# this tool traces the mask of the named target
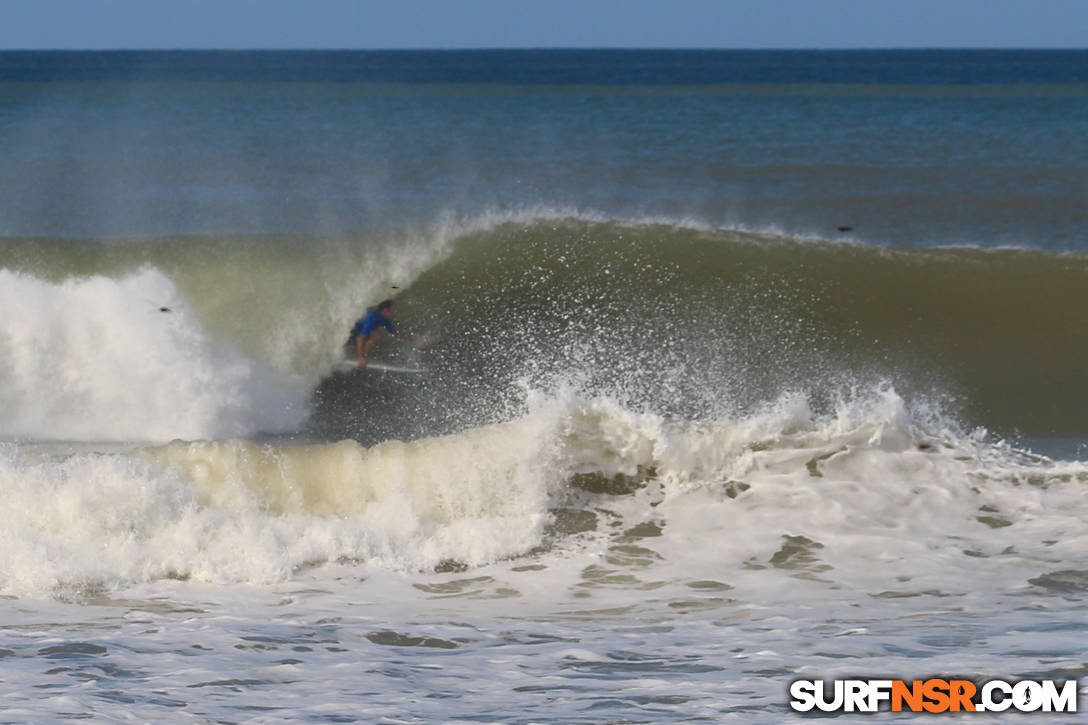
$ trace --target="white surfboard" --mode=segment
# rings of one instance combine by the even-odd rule
[[[428,368],[399,366],[376,362],[370,362],[365,366],[360,366],[356,360],[342,360],[334,365],[335,370],[343,371],[362,370],[380,372],[411,374],[419,374],[428,372]]]

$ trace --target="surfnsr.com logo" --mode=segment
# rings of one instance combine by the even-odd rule
[[[790,684],[790,708],[801,713],[810,711],[875,713],[879,711],[933,713],[956,712],[1077,712],[1077,680],[1072,679],[1060,684],[1054,680],[1022,680],[1016,681],[990,680],[980,684],[968,680],[931,678],[926,680],[859,679],[835,680],[796,680]]]

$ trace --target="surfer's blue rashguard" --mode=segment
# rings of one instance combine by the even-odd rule
[[[359,335],[368,336],[379,326],[384,326],[391,334],[396,334],[397,330],[392,322],[384,317],[378,309],[370,309],[365,316],[357,321],[351,330],[350,341],[354,342]]]

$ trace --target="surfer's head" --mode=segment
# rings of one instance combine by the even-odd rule
[[[380,314],[387,319],[391,320],[394,316],[396,307],[395,300],[387,299],[379,303],[377,307]]]

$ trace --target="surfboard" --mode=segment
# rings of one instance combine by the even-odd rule
[[[334,370],[345,371],[359,370],[389,373],[420,374],[428,372],[429,368],[415,367],[409,367],[392,365],[379,362],[370,362],[364,367],[359,366],[358,362],[354,360],[344,360],[334,364]]]

